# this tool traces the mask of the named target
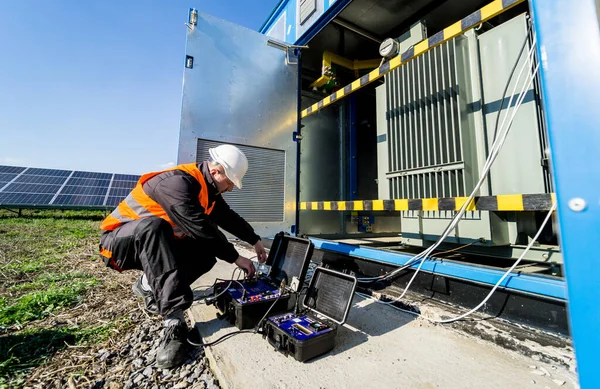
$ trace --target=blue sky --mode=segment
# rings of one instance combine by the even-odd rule
[[[35,0],[0,1],[0,164],[139,174],[159,169],[167,164],[176,162],[179,130],[179,125],[187,14],[190,7],[257,31],[279,0],[125,0],[119,1]]]

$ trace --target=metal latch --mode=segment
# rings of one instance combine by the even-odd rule
[[[266,43],[270,46],[278,48],[286,52],[286,64],[298,64],[299,49],[308,49],[308,46],[289,45],[280,41],[272,39],[268,39]]]

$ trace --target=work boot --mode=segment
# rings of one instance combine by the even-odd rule
[[[156,367],[164,369],[170,369],[178,367],[186,360],[188,349],[188,344],[187,339],[188,329],[185,322],[178,321],[174,324],[171,324],[166,326],[164,335],[156,354]]]
[[[141,277],[136,280],[132,286],[133,293],[144,300],[144,307],[145,311],[152,315],[158,315],[159,313],[158,307],[156,301],[152,292],[147,290],[143,289],[142,284],[142,279]]]

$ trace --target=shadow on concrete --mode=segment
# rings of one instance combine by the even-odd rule
[[[237,332],[238,328],[233,324],[229,323],[228,319],[220,319],[215,316],[214,318],[208,321],[202,322],[196,322],[194,328],[198,333],[202,333],[205,338],[209,338],[222,330],[228,330],[222,332],[222,335],[232,332]],[[249,336],[254,334],[248,333],[236,335],[237,336]],[[209,341],[213,341],[217,339],[212,339]]]
[[[409,323],[416,318],[412,315],[401,312],[374,302],[364,305],[360,305],[363,301],[368,299],[359,296],[355,296],[350,312],[346,321],[347,326],[338,326],[334,349],[330,352],[305,362],[309,364],[330,356],[340,355],[347,351],[364,343],[368,342],[369,338],[374,337],[382,336],[403,326]],[[389,315],[381,311],[390,309]],[[394,320],[385,320],[392,318]]]

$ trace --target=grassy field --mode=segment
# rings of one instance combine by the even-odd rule
[[[105,342],[129,324],[126,316],[127,311],[136,308],[129,289],[135,274],[120,274],[105,267],[98,254],[99,225],[104,213],[88,211],[44,211],[24,210],[21,218],[7,210],[0,210],[0,387],[19,387],[36,370],[52,364],[61,364],[56,359],[68,357],[69,348],[81,348],[91,344]]]

